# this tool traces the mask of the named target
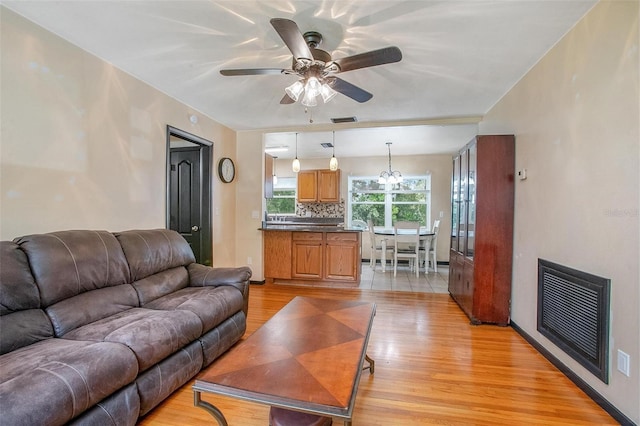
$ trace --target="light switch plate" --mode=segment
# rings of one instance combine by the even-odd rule
[[[629,377],[630,377],[630,356],[626,353],[618,349],[617,354],[617,370]]]

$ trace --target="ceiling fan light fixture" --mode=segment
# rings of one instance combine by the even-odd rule
[[[326,83],[323,83],[320,89],[320,93],[323,99],[324,103],[327,103],[337,95],[337,92],[333,89]]]
[[[306,90],[305,89],[305,93],[303,97],[301,102],[304,106],[308,107],[312,107],[317,105],[316,95],[312,95],[310,91]]]
[[[304,90],[304,86],[301,80],[298,80],[286,88],[285,89],[286,94],[292,99],[295,101],[297,101]]]
[[[307,94],[311,97],[315,97],[320,94],[321,85],[320,82],[317,77],[313,76],[308,78],[306,83],[305,86],[305,95],[308,95]]]

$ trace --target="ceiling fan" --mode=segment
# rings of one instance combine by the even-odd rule
[[[301,98],[301,103],[306,106],[314,106],[318,104],[316,98],[320,95],[325,103],[334,97],[338,92],[362,104],[372,98],[372,94],[334,75],[335,74],[373,66],[396,62],[402,60],[402,54],[399,48],[394,46],[380,49],[335,60],[326,51],[316,48],[322,42],[322,35],[314,30],[302,34],[294,21],[282,18],[274,18],[269,21],[293,55],[292,69],[268,68],[246,69],[226,69],[219,71],[223,76],[231,76],[281,74],[291,74],[301,77],[297,81],[285,89],[286,93],[279,103],[288,104],[294,103]]]

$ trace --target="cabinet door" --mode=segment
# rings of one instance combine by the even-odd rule
[[[266,153],[265,156],[265,167],[264,184],[264,188],[265,198],[269,199],[273,198],[273,193],[274,193],[273,189],[273,184],[274,158]]]
[[[330,280],[353,281],[358,282],[361,263],[360,252],[360,233],[326,233],[325,260],[325,278]]]
[[[452,184],[452,193],[451,198],[452,202],[451,233],[451,239],[450,248],[454,251],[459,251],[458,242],[458,230],[460,211],[460,155],[454,157],[453,163]]]
[[[322,170],[318,170],[318,202],[340,202],[340,171]]]
[[[468,151],[468,179],[467,188],[468,192],[467,213],[468,214],[466,239],[465,256],[470,259],[474,258],[475,239],[476,207],[477,161],[477,144],[472,144]]]
[[[292,278],[299,278],[320,279],[323,275],[322,261],[323,257],[323,242],[322,233],[306,232],[292,232]]]
[[[298,172],[297,179],[297,198],[299,202],[316,202],[318,198],[317,189],[318,186],[317,181],[317,172],[314,170],[306,170]]]
[[[291,279],[291,247],[292,233],[288,231],[263,231],[263,250],[264,278],[272,278]]]
[[[458,237],[458,252],[465,253],[466,248],[467,232],[468,199],[468,150],[464,150],[460,155],[460,195],[459,214]]]

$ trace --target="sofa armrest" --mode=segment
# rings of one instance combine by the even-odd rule
[[[217,286],[226,285],[235,287],[242,293],[244,300],[244,306],[243,310],[246,316],[248,313],[248,304],[250,281],[252,274],[250,267],[224,268],[216,268],[195,263],[191,263],[188,267],[190,286],[196,287],[211,286]]]

